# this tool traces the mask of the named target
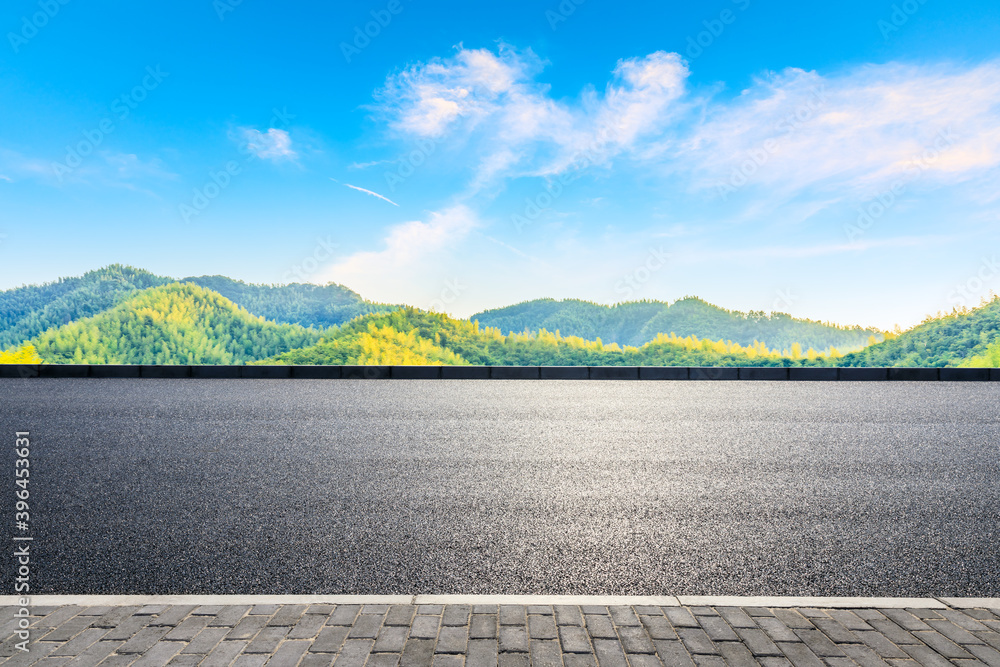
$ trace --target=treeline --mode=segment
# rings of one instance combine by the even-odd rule
[[[601,339],[625,345],[640,346],[655,339],[659,334],[672,332],[681,337],[694,336],[716,340],[730,340],[745,346],[752,346],[758,340],[770,347],[790,351],[793,345],[822,351],[834,348],[845,351],[858,349],[883,339],[883,332],[857,326],[847,327],[809,320],[793,318],[785,313],[743,312],[726,310],[695,297],[687,297],[670,304],[658,301],[637,301],[608,306],[577,300],[540,299],[479,313],[470,319],[505,332],[517,332],[547,330],[591,340]]]

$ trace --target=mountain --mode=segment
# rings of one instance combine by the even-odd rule
[[[390,313],[367,315],[326,333],[321,341],[312,346],[283,353],[263,362],[277,364],[380,365],[431,364],[467,365],[545,365],[750,366],[817,365],[831,361],[814,353],[807,357],[788,358],[759,344],[747,347],[732,343],[662,335],[639,348],[563,336],[545,331],[534,333],[505,335],[495,328],[483,328],[479,324],[412,308],[405,308]]]
[[[889,335],[886,340],[856,352],[844,356],[839,365],[853,366],[946,367],[963,365],[970,366],[997,366],[998,357],[996,350],[1000,337],[1000,295],[980,307],[970,310],[957,310],[949,314],[927,319],[919,325],[896,336]]]
[[[166,285],[147,289],[125,298],[112,308],[95,316],[82,319],[42,333],[32,341],[38,354],[45,363],[130,364],[243,364],[316,343],[321,337],[321,331],[290,324],[277,324],[253,315],[219,294],[190,283]]]
[[[541,299],[481,312],[469,318],[484,326],[497,328],[505,332],[536,331],[542,329],[593,340],[612,341],[624,345],[638,346],[653,340],[660,334],[674,333],[681,337],[694,336],[716,340],[730,340],[747,347],[758,341],[772,348],[788,350],[797,342],[802,348],[851,350],[859,349],[884,337],[882,332],[857,326],[845,327],[804,319],[797,319],[783,313],[743,312],[726,310],[695,297],[686,297],[671,304],[658,301],[630,302],[609,306],[578,300]]]
[[[49,329],[98,314],[117,305],[124,299],[142,290],[177,282],[174,278],[158,276],[146,271],[123,265],[112,265],[78,277],[61,279],[51,283],[21,287],[0,292],[0,349],[19,344]],[[334,284],[325,285],[295,284],[276,286],[249,284],[220,276],[200,276],[182,280],[217,292],[250,312],[274,321],[316,327],[327,327],[343,323],[366,313],[390,310],[397,306],[369,303],[345,287]]]

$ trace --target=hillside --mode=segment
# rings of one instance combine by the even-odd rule
[[[540,299],[479,313],[470,318],[484,326],[507,332],[536,331],[542,329],[559,332],[563,335],[617,342],[622,345],[638,346],[653,340],[660,334],[674,333],[681,337],[694,336],[716,340],[730,340],[746,347],[759,340],[774,349],[789,350],[796,342],[804,348],[856,350],[884,337],[881,331],[857,327],[843,327],[815,321],[794,318],[784,313],[743,312],[726,310],[694,297],[687,297],[670,304],[658,301],[630,302],[608,306],[577,300]]]
[[[638,348],[562,336],[544,331],[528,334],[502,334],[499,329],[488,328],[441,314],[407,308],[390,313],[365,316],[327,333],[321,341],[313,346],[284,353],[264,362],[282,364],[367,364],[545,365],[752,366],[816,365],[830,361],[813,353],[788,358],[759,344],[748,347],[729,342],[662,336]]]
[[[1000,297],[994,297],[992,301],[972,310],[956,311],[944,316],[929,318],[919,325],[896,336],[890,336],[884,341],[857,352],[845,355],[838,365],[851,366],[948,367],[963,365],[972,366],[996,366],[989,361],[998,359],[994,350],[1000,338]]]
[[[46,363],[130,364],[240,364],[269,357],[296,348],[312,345],[320,339],[322,332],[295,325],[274,323],[253,315],[219,294],[189,283],[173,283],[139,292],[122,300],[110,310],[44,332],[32,341],[41,359]]]
[[[60,279],[52,283],[20,287],[0,292],[0,349],[20,344],[49,329],[101,313],[142,290],[177,282],[174,278],[159,276],[130,266],[112,265],[77,277]],[[250,284],[220,276],[200,276],[182,280],[216,292],[256,315],[278,322],[317,327],[327,327],[343,323],[363,314],[390,310],[396,307],[367,302],[354,292],[340,285],[295,284],[276,286]]]

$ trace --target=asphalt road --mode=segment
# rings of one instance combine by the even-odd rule
[[[998,596],[1000,587],[1000,383],[867,383],[190,380],[33,380],[0,380],[0,427],[7,498],[0,536],[9,546],[14,524],[13,433],[31,431],[32,590],[36,593],[381,593],[754,594]],[[4,593],[12,592],[14,558],[3,556]]]

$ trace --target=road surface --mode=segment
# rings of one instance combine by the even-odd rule
[[[940,596],[998,596],[1000,588],[1000,383],[912,383],[185,380],[0,380],[0,421],[9,491],[0,537],[9,545],[14,525],[14,433],[31,431],[32,592],[38,593],[490,593]],[[15,559],[3,558],[5,594],[11,592]]]

